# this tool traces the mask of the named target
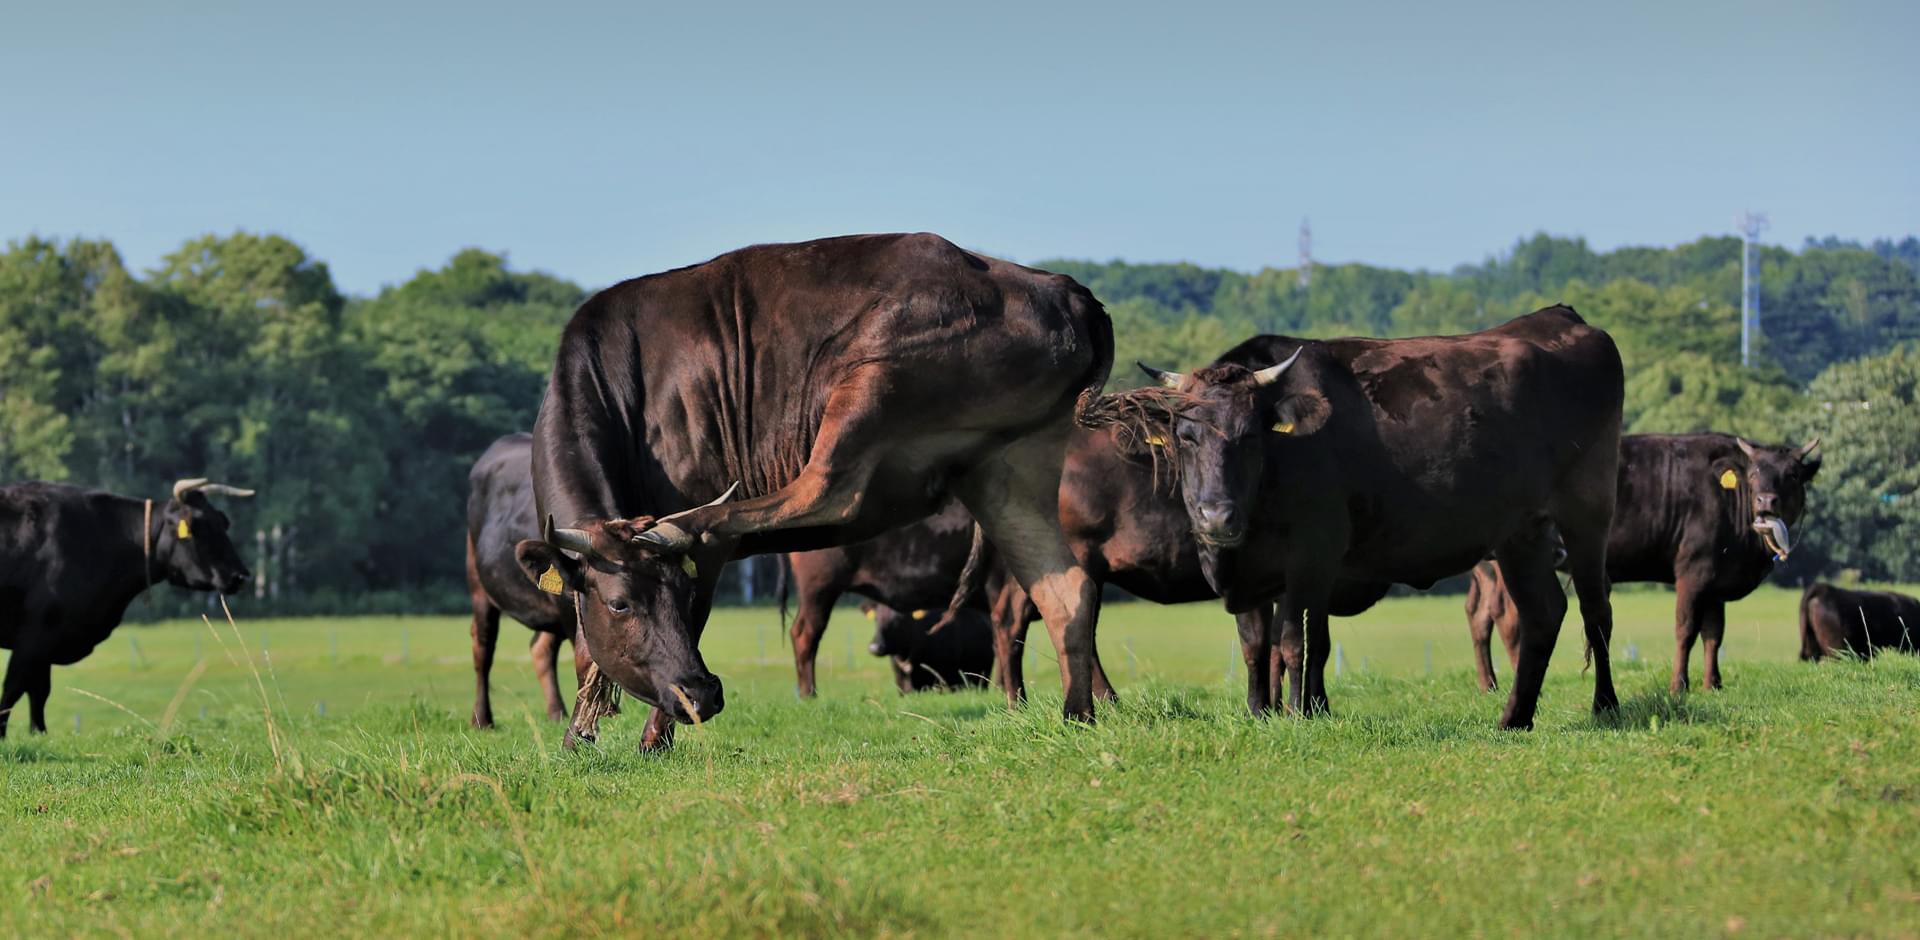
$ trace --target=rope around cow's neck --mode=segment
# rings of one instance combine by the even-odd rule
[[[146,602],[150,607],[150,598],[152,583],[151,576],[152,534],[151,519],[152,501],[149,497],[144,503],[142,540],[143,540],[143,594],[150,597]]]

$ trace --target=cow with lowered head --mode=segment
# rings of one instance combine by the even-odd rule
[[[986,686],[994,661],[992,628],[984,611],[967,606],[943,615],[938,608],[905,611],[867,601],[860,606],[874,623],[875,631],[868,650],[874,656],[888,658],[897,686],[903,694],[916,691]]]
[[[1801,660],[1814,661],[1830,656],[1850,655],[1869,659],[1888,650],[1910,653],[1920,652],[1920,599],[1893,592],[1849,590],[1825,583],[1814,583],[1804,590],[1800,608]]]
[[[954,497],[963,503],[1039,602],[1060,656],[1067,718],[1092,719],[1094,587],[1061,536],[1055,508],[1067,433],[1103,388],[1112,362],[1112,322],[1092,294],[1071,279],[967,251],[940,237],[923,233],[858,236],[749,247],[700,264],[616,284],[586,300],[565,329],[534,431],[533,476],[543,536],[519,542],[515,553],[526,575],[545,590],[575,594],[592,668],[580,702],[604,702],[614,684],[653,705],[642,746],[665,746],[675,724],[709,720],[724,707],[723,687],[697,649],[723,565],[737,556],[810,550],[856,542],[933,514]],[[598,710],[575,707],[575,736],[590,736]]]
[[[1654,582],[1674,585],[1676,597],[1676,652],[1670,688],[1675,694],[1689,688],[1688,661],[1696,639],[1704,643],[1704,687],[1717,690],[1723,684],[1719,660],[1725,625],[1725,605],[1748,596],[1792,550],[1792,527],[1799,523],[1806,505],[1806,490],[1821,466],[1817,437],[1802,446],[1765,446],[1723,433],[1625,435],[1621,440],[1615,514],[1608,539],[1607,568],[1611,582]],[[1468,612],[1482,689],[1495,688],[1489,637],[1498,628],[1512,661],[1517,651],[1512,617],[1501,615],[1506,593],[1496,561],[1476,567]]]
[[[251,577],[228,536],[229,519],[208,500],[209,496],[250,497],[254,492],[198,479],[177,481],[167,501],[137,499],[60,484],[29,482],[0,487],[0,648],[12,650],[0,695],[0,738],[4,736],[10,713],[23,695],[30,699],[30,730],[44,733],[52,665],[70,665],[84,658],[118,626],[130,602],[154,584],[164,582],[192,591],[238,592]]]
[[[1554,572],[1555,530],[1563,537],[1589,641],[1603,649],[1612,630],[1605,540],[1612,520],[1623,392],[1622,363],[1612,339],[1566,307],[1556,305],[1475,334],[1401,339],[1255,337],[1188,376],[1147,370],[1165,388],[1149,391],[1171,415],[1169,446],[1180,467],[1184,503],[1199,547],[1201,568],[1233,612],[1279,599],[1279,634],[1266,637],[1286,663],[1290,706],[1309,713],[1326,709],[1327,614],[1337,580],[1406,583],[1420,588],[1469,569],[1490,552],[1503,562],[1518,617],[1522,653],[1514,687],[1500,721],[1502,728],[1529,727],[1567,603]],[[1618,707],[1608,668],[1596,662],[1594,709]],[[1261,683],[1265,657],[1248,656],[1250,684]]]

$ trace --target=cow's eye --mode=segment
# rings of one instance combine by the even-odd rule
[[[606,605],[611,612],[616,615],[624,615],[630,612],[631,608],[629,602],[625,599],[610,599]]]

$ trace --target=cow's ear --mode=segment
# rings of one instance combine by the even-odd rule
[[[1800,461],[1802,481],[1808,483],[1812,482],[1822,466],[1823,458],[1821,452],[1815,452]]]
[[[540,590],[550,594],[560,594],[565,590],[579,591],[583,588],[582,567],[579,562],[569,557],[559,548],[539,539],[529,539],[518,542],[515,547],[515,558],[525,574]]]
[[[1305,390],[1288,395],[1277,403],[1274,409],[1275,420],[1270,428],[1273,432],[1290,436],[1307,436],[1315,433],[1323,427],[1331,414],[1331,404],[1320,392],[1313,390]]]

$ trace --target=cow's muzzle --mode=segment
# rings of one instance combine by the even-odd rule
[[[700,676],[688,677],[668,685],[661,706],[671,719],[683,724],[698,724],[710,720],[724,709],[724,689],[718,677],[708,673]]]

